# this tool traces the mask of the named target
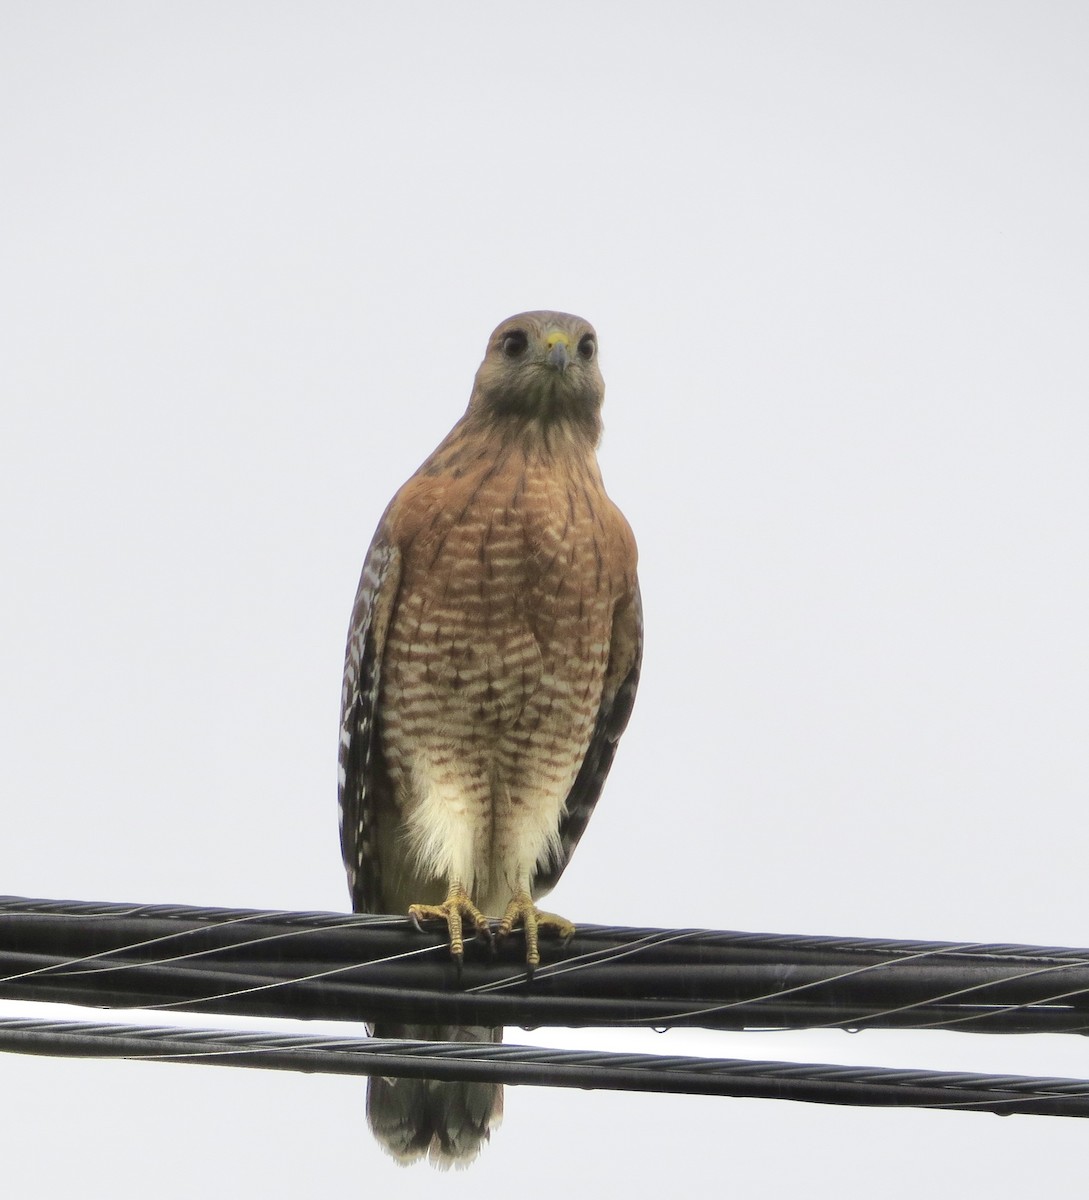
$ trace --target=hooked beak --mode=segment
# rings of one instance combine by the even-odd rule
[[[547,361],[550,366],[564,373],[570,364],[569,341],[566,335],[558,331],[553,331],[546,337],[547,355]]]

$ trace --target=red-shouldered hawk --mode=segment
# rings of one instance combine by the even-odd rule
[[[532,311],[505,320],[492,334],[464,416],[389,504],[367,554],[351,620],[344,672],[340,758],[341,843],[355,910],[444,918],[455,956],[463,953],[463,921],[482,932],[496,916],[501,936],[523,927],[531,969],[539,960],[538,929],[572,932],[570,922],[538,911],[534,902],[555,886],[586,826],[631,711],[640,668],[642,629],[635,542],[627,522],[605,493],[596,457],[603,392],[594,328],[577,316]],[[494,1084],[372,1078],[368,1091],[368,1118],[379,1141],[403,1163],[428,1154],[436,1165],[469,1162],[502,1111],[502,1089]],[[375,1035],[442,1040],[501,1040],[502,1029],[377,1025]]]

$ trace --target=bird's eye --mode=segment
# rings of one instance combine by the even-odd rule
[[[586,361],[590,361],[594,358],[596,351],[596,342],[594,338],[591,334],[586,334],[580,340],[578,344],[578,352],[581,358]]]
[[[524,354],[528,347],[528,339],[526,333],[521,330],[513,330],[504,335],[501,345],[504,355],[510,358],[517,358]]]

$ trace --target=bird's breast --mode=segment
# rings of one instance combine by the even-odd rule
[[[559,716],[577,699],[582,707],[596,708],[605,666],[617,583],[609,570],[601,520],[595,506],[594,479],[590,473],[549,469],[515,461],[507,469],[495,468],[474,479],[448,481],[445,490],[433,483],[432,495],[421,497],[423,520],[404,550],[402,583],[387,642],[387,702],[396,709],[431,707],[436,721],[471,726],[477,735],[501,734],[513,727],[545,692],[550,702],[532,718],[545,721],[553,707]]]

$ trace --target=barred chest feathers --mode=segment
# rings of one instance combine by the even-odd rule
[[[517,874],[534,868],[552,853],[564,802],[589,743],[607,666],[613,609],[626,581],[612,576],[603,548],[603,511],[610,509],[594,461],[535,461],[513,449],[488,468],[452,478],[444,473],[419,477],[415,483],[431,516],[404,552],[402,601],[392,616],[388,644],[395,667],[382,682],[383,745],[416,868],[405,884],[417,890],[433,875],[437,891],[452,870],[472,879],[484,911],[500,911],[517,887]],[[451,861],[451,846],[460,847],[460,866]]]

